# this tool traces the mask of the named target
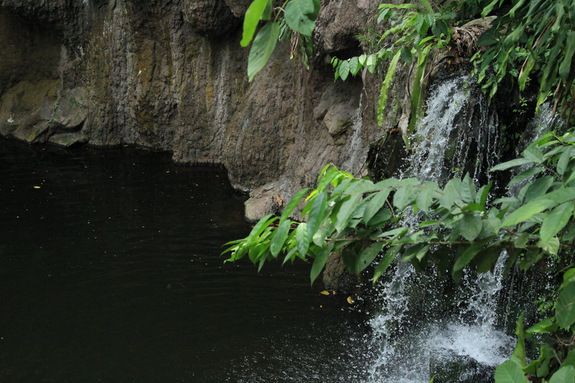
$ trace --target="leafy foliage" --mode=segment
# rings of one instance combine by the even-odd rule
[[[320,8],[320,0],[287,0],[282,7],[273,9],[273,0],[253,0],[248,8],[244,17],[243,31],[241,45],[245,47],[252,43],[248,60],[248,78],[251,82],[256,74],[264,68],[275,48],[278,41],[296,37],[295,42],[300,42],[302,57],[305,63],[312,47],[311,37]],[[265,25],[254,35],[261,21],[266,21]]]
[[[376,17],[377,23],[386,23],[391,26],[386,31],[376,38],[377,42],[371,42],[376,48],[376,52],[342,60],[334,56],[331,61],[334,68],[335,79],[341,79],[345,81],[349,76],[356,76],[364,69],[373,74],[381,64],[391,58],[381,89],[378,101],[378,124],[382,125],[390,87],[393,80],[400,60],[405,64],[410,64],[416,68],[411,92],[412,116],[409,129],[411,133],[414,129],[417,113],[422,102],[422,94],[421,90],[424,80],[430,52],[434,49],[443,49],[449,42],[454,30],[449,26],[456,15],[452,12],[443,10],[435,12],[428,0],[424,0],[417,4],[393,4],[383,3],[379,5]]]
[[[430,54],[434,50],[446,48],[450,42],[454,31],[452,27],[456,14],[451,11],[451,7],[435,11],[428,1],[420,1],[421,4],[393,4],[383,3],[379,5],[376,19],[378,24],[384,23],[391,26],[380,35],[375,37],[363,37],[374,52],[343,60],[336,57],[332,58],[335,79],[341,79],[345,81],[349,76],[356,76],[364,70],[373,74],[384,63],[390,60],[386,70],[385,78],[382,84],[378,101],[378,124],[382,125],[390,87],[394,79],[400,61],[405,65],[412,65],[411,107],[412,113],[408,129],[410,134],[414,131],[423,98],[423,90],[427,74]]]
[[[511,179],[510,186],[524,181],[528,175],[537,174],[535,181],[524,184],[516,196],[500,198],[488,207],[490,184],[477,189],[469,176],[451,180],[442,188],[434,182],[420,183],[415,179],[387,179],[378,183],[365,179],[358,179],[332,166],[325,167],[318,180],[318,187],[303,199],[308,190],[299,192],[288,205],[275,230],[270,226],[276,221],[271,217],[262,220],[245,240],[236,242],[229,250],[232,254],[231,260],[236,260],[248,254],[254,262],[264,262],[284,254],[284,262],[300,259],[317,258],[325,249],[342,252],[349,272],[360,273],[375,261],[380,249],[387,254],[402,254],[401,259],[420,267],[430,262],[446,265],[450,262],[452,275],[457,278],[464,267],[472,266],[483,272],[493,268],[500,251],[507,250],[511,255],[508,262],[526,270],[545,256],[556,255],[563,249],[572,247],[575,236],[573,223],[575,196],[575,136],[570,134],[560,137],[548,134],[524,151],[523,157],[496,166],[492,171],[500,171],[530,165],[528,169],[521,171]],[[300,223],[289,220],[288,216],[299,203],[304,203],[303,214],[308,222]],[[452,260],[437,252],[440,246],[449,246],[455,254]],[[385,272],[376,266],[374,279]],[[419,217],[419,222],[411,222],[415,214]],[[256,246],[257,253],[251,251]]]
[[[493,96],[505,77],[510,75],[516,79],[520,90],[524,91],[533,79],[537,80],[538,87],[537,108],[552,96],[555,100],[555,108],[561,106],[570,113],[573,109],[573,87],[575,79],[575,72],[573,64],[575,49],[575,1],[571,0],[543,1],[539,0],[498,0],[492,2],[492,7],[484,9],[483,16],[488,15],[495,6],[507,7],[508,11],[496,19],[489,31],[483,35],[479,42],[487,48],[476,56],[478,80],[484,83],[483,88]]]
[[[348,270],[357,275],[370,267],[374,281],[381,277],[393,262],[410,262],[418,270],[435,263],[438,270],[448,270],[456,281],[464,268],[473,268],[480,272],[492,270],[504,249],[509,253],[505,268],[517,267],[526,271],[545,258],[561,256],[570,265],[575,237],[575,135],[571,133],[559,136],[550,132],[527,148],[520,158],[497,165],[492,171],[517,170],[509,185],[521,186],[516,195],[497,199],[490,204],[490,184],[477,188],[469,176],[449,180],[443,188],[434,182],[419,183],[417,179],[388,179],[375,183],[367,179],[358,179],[332,166],[325,167],[318,178],[318,187],[314,190],[303,189],[290,201],[281,217],[267,216],[260,221],[246,238],[229,243],[230,262],[246,256],[261,268],[265,262],[283,256],[283,263],[300,259],[312,262],[310,277],[312,283],[320,274],[330,253],[339,251]],[[563,332],[569,336],[573,335],[575,319],[575,268],[566,272],[555,305],[555,316],[538,325],[537,332]],[[499,367],[496,382],[516,381],[517,375],[530,372],[534,367],[525,363],[524,337],[521,323],[518,327],[518,338],[523,351],[516,351],[513,359]],[[302,214],[308,222],[295,222],[288,217],[298,205],[303,205]],[[562,368],[549,370],[557,375]],[[548,357],[557,358],[553,352]]]
[[[321,273],[331,252],[340,252],[349,272],[360,273],[370,269],[373,280],[379,279],[393,262],[411,262],[418,270],[434,263],[458,280],[465,267],[485,272],[493,268],[503,250],[507,250],[506,270],[517,267],[525,272],[549,257],[567,266],[553,303],[553,315],[524,331],[522,317],[517,326],[518,345],[512,357],[495,371],[496,383],[530,381],[557,383],[575,381],[574,325],[575,321],[575,268],[571,268],[575,236],[575,136],[570,133],[560,137],[551,132],[526,149],[521,157],[494,167],[492,171],[516,171],[508,186],[518,189],[517,194],[491,201],[490,184],[478,189],[469,176],[450,180],[443,188],[432,182],[421,184],[415,179],[388,179],[378,183],[356,178],[329,165],[320,173],[316,190],[302,190],[294,196],[280,217],[268,216],[255,225],[248,237],[229,243],[230,262],[247,257],[260,268],[268,261],[282,257],[285,264],[298,258],[312,262],[310,277],[312,283]],[[495,20],[477,43],[483,48],[474,55],[475,73],[485,92],[492,98],[499,90],[502,82],[514,79],[520,91],[537,88],[537,107],[550,98],[555,99],[555,108],[565,112],[568,123],[574,108],[575,0],[467,0],[451,2],[437,10],[426,0],[415,3],[379,5],[377,23],[387,22],[391,27],[372,41],[372,52],[344,60],[334,58],[335,79],[345,80],[364,71],[374,73],[382,63],[390,61],[379,94],[378,115],[381,123],[396,70],[402,63],[413,65],[412,113],[409,130],[413,131],[421,103],[429,56],[433,49],[446,47],[453,35],[453,25],[480,12],[483,17],[494,14]],[[271,0],[253,0],[244,19],[243,47],[252,42],[247,72],[250,81],[266,64],[278,41],[291,37],[299,45],[305,62],[310,52],[312,34],[320,5],[319,0],[286,0],[282,7],[273,9]],[[541,345],[539,357],[528,363],[525,352],[527,342],[542,334],[552,335],[557,341]],[[299,205],[306,222],[295,222],[289,218]],[[267,23],[255,34],[261,20]]]
[[[468,0],[449,2],[435,10],[429,0],[421,0],[417,3],[394,4],[380,3],[375,18],[378,23],[387,23],[390,27],[378,36],[366,37],[371,52],[346,59],[332,58],[335,79],[345,80],[360,73],[364,70],[373,74],[384,62],[389,62],[378,100],[378,123],[382,124],[390,87],[400,62],[414,66],[411,98],[412,114],[409,125],[410,133],[414,130],[421,104],[430,52],[447,47],[454,33],[454,25],[479,14],[483,17],[494,14],[496,17],[489,30],[480,37],[478,44],[484,48],[478,50],[474,57],[476,75],[484,90],[491,98],[498,92],[500,84],[509,79],[515,79],[521,92],[536,82],[537,90],[537,108],[549,98],[555,98],[555,108],[564,111],[568,122],[575,107],[574,88],[575,72],[573,63],[575,59],[575,0],[542,1],[538,0]],[[249,58],[248,77],[250,81],[265,66],[278,41],[292,38],[292,58],[294,54],[293,47],[299,46],[302,58],[306,66],[313,48],[311,37],[320,8],[320,0],[287,0],[281,8],[273,9],[272,0],[253,0],[245,16],[241,45],[246,46],[253,42]],[[260,38],[253,38],[260,21],[277,24],[280,28],[266,26],[259,31]]]

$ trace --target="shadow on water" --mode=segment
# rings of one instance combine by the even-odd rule
[[[29,382],[338,382],[362,371],[349,373],[361,347],[349,346],[365,334],[358,315],[310,289],[306,264],[284,269],[271,265],[258,275],[249,263],[225,264],[219,254],[223,243],[246,235],[250,228],[243,220],[243,199],[231,190],[224,172],[215,168],[174,165],[168,155],[127,149],[82,149],[68,150],[32,147],[0,139],[0,382]]]

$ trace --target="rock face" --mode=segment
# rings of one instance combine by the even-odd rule
[[[0,0],[0,43],[4,50],[0,58],[0,134],[35,143],[50,142],[65,146],[80,143],[95,145],[133,145],[172,151],[174,160],[189,163],[211,163],[224,165],[235,188],[253,192],[251,219],[278,207],[301,187],[313,185],[319,169],[331,162],[355,174],[362,172],[369,144],[382,136],[385,128],[397,124],[393,116],[381,129],[375,122],[376,101],[380,79],[374,77],[354,79],[335,84],[329,62],[330,55],[343,55],[361,51],[354,35],[363,28],[377,5],[373,0],[352,1],[342,0],[324,1],[315,36],[318,52],[309,71],[296,60],[288,61],[290,44],[280,44],[267,67],[251,83],[247,83],[246,68],[248,50],[240,47],[242,17],[250,0]]]

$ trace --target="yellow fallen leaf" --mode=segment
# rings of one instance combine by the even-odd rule
[[[351,296],[348,296],[347,299],[347,301],[350,305],[354,303],[354,302]]]
[[[326,290],[324,290],[320,292],[320,294],[325,295],[330,295],[330,292]]]
[[[40,186],[34,185],[33,188],[35,189],[39,189],[42,187]]]

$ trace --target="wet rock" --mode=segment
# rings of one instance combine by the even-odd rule
[[[403,137],[398,128],[394,128],[388,130],[386,135],[372,144],[369,152],[367,161],[370,172],[370,176],[373,180],[378,181],[398,175],[399,172],[405,165],[404,161],[407,156]]]
[[[486,366],[479,363],[469,356],[465,356],[453,354],[447,356],[443,355],[439,358],[432,358],[430,364],[431,373],[435,381],[440,382],[457,382],[480,383],[489,383],[493,382],[494,367]]]
[[[234,15],[238,18],[242,19],[244,14],[251,3],[251,0],[225,0],[226,3]]]
[[[56,133],[49,138],[48,141],[50,143],[58,146],[69,147],[86,141],[86,139],[81,132],[74,132],[70,133]]]
[[[183,5],[183,10],[184,20],[191,25],[194,30],[201,34],[218,36],[227,33],[237,27],[240,23],[240,19],[233,14],[226,1],[222,0],[184,0]]]
[[[62,145],[84,142],[94,145],[135,145],[173,152],[174,160],[187,163],[214,163],[224,165],[235,188],[248,192],[275,183],[274,192],[253,196],[247,206],[249,218],[254,219],[282,207],[276,198],[286,201],[300,188],[315,185],[319,171],[329,162],[356,175],[362,172],[370,142],[380,138],[383,132],[375,123],[376,104],[381,78],[377,76],[335,83],[329,67],[315,61],[309,71],[297,60],[289,60],[290,44],[279,44],[269,63],[251,83],[247,82],[246,70],[248,50],[240,47],[242,13],[249,4],[250,0],[191,1],[130,0],[34,1],[0,0],[0,43],[9,55],[0,55],[0,134],[34,142],[50,142]],[[376,9],[376,1],[349,2],[332,0],[324,3],[316,35],[325,50],[337,51],[357,45],[346,42]]]
[[[356,53],[360,51],[359,42],[357,36],[364,33],[366,29],[366,21],[369,22],[373,15],[373,10],[377,8],[376,2],[372,0],[349,1],[345,0],[332,0],[323,4],[323,9],[316,23],[316,29],[315,36],[318,47],[322,53],[328,53],[347,52],[348,56],[352,52]]]
[[[268,185],[257,189],[256,189],[250,193],[250,198],[245,201],[245,219],[251,222],[254,222],[271,213],[278,212],[280,206],[277,197],[277,190],[272,189],[268,189]]]

